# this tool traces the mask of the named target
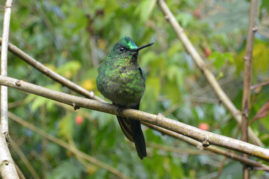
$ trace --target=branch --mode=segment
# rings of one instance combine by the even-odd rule
[[[247,142],[248,140],[248,129],[249,109],[250,105],[251,85],[252,64],[253,49],[254,43],[254,37],[255,33],[257,30],[256,22],[258,9],[258,0],[251,0],[249,18],[248,32],[247,39],[246,53],[244,57],[245,64],[244,65],[244,86],[243,90],[242,111],[242,121],[241,128],[242,136],[242,140]],[[250,178],[250,171],[248,166],[244,164],[243,171],[243,178],[246,179]],[[245,154],[244,157],[248,159],[248,155]]]
[[[18,179],[19,177],[17,173],[16,168],[14,162],[12,158],[6,142],[5,135],[8,135],[8,120],[7,116],[8,106],[8,92],[7,87],[3,86],[2,85],[0,89],[1,91],[1,99],[0,103],[1,107],[0,111],[1,111],[0,132],[0,172],[3,179]],[[1,75],[6,76],[7,76],[7,62],[8,48],[9,32],[10,20],[11,12],[12,0],[7,0],[5,6],[4,18],[3,23],[3,30],[2,35],[3,39],[3,43],[1,46]]]
[[[3,39],[3,43],[1,47],[1,75],[6,76],[7,76],[7,62],[8,50],[9,32],[10,20],[11,12],[12,0],[7,0],[5,5],[5,9],[3,25],[3,31],[2,35]],[[1,126],[3,134],[8,133],[8,120],[7,116],[8,106],[8,94],[7,87],[3,86],[1,86]]]
[[[15,163],[15,167],[19,177],[19,179],[25,179],[25,177],[18,165]]]
[[[195,62],[198,67],[202,72],[218,97],[219,99],[224,105],[236,120],[240,125],[242,120],[241,118],[241,114],[240,112],[235,106],[222,89],[216,79],[212,72],[208,69],[205,63],[192,44],[184,32],[183,28],[180,26],[174,16],[169,9],[164,0],[158,0],[158,4],[164,15],[166,19],[171,25],[175,32],[178,38],[182,43],[185,48]],[[261,146],[263,145],[259,139],[249,127],[248,129],[249,135],[252,142],[257,145]]]
[[[254,85],[251,86],[251,90],[255,90],[257,88],[262,88],[264,86],[269,85],[269,80],[262,82],[258,84]]]
[[[213,153],[201,150],[192,150],[184,148],[180,149],[173,147],[162,145],[155,143],[150,143],[146,146],[149,147],[151,147],[157,149],[169,152],[177,153],[181,155],[212,155]],[[195,141],[198,143],[201,143],[197,141]],[[177,134],[176,132],[175,134]]]
[[[50,69],[49,69],[45,66],[39,63],[38,61],[31,57],[27,54],[14,45],[10,43],[9,44],[9,50],[20,58],[21,58],[29,64],[36,68],[40,71],[42,72],[51,71]],[[211,150],[211,152],[217,153],[226,156],[233,159],[238,160],[244,163],[244,160],[240,160],[240,158],[233,157],[234,155],[224,151],[222,152],[218,152],[218,150],[223,151],[219,149],[217,150]],[[87,97],[91,97],[92,95],[92,93],[87,91],[82,88],[82,90],[74,90],[77,92]],[[201,145],[201,143],[190,138],[186,136],[180,135],[184,137],[185,138],[180,138],[181,140],[188,141],[188,140],[196,142],[196,144],[192,144],[196,146],[199,145],[197,144]],[[76,89],[76,84],[70,81],[66,84],[69,84],[67,87],[72,90]],[[257,161],[256,163],[258,164],[252,165],[251,162],[246,163],[249,165],[256,166],[261,168],[265,168],[262,166],[261,167]],[[155,129],[164,132],[162,133],[166,133],[166,131],[170,132],[172,132],[168,130],[164,131],[166,129],[160,128],[156,128]],[[45,75],[50,76],[51,73],[44,73]],[[59,80],[60,83],[65,86],[64,82]],[[99,100],[98,97],[93,97],[98,100]],[[53,76],[60,76],[57,74]],[[0,44],[1,42],[1,37],[0,39]],[[54,72],[52,70],[52,73],[56,73]],[[77,86],[80,88],[82,87]],[[42,66],[42,68],[39,67]],[[55,78],[56,77],[52,78],[55,79]],[[209,150],[211,148],[210,146]],[[37,64],[39,65],[34,65]]]
[[[17,153],[17,154],[22,161],[25,165],[26,167],[30,172],[33,178],[34,179],[40,179],[40,178],[37,173],[33,167],[30,162],[24,154],[20,149],[16,142],[9,136],[7,138],[8,141],[15,153]]]
[[[42,64],[29,55],[24,52],[13,44],[9,43],[8,46],[9,51],[10,51],[15,55],[33,67],[52,79],[56,81],[70,89],[88,98],[93,99],[104,102],[105,101],[101,99],[94,95],[94,94],[91,90],[91,92],[88,91],[76,84],[62,76],[58,74],[52,70]],[[0,40],[0,44],[1,44],[3,40],[1,37]]]
[[[5,137],[0,128],[0,169],[1,175],[3,179],[19,179],[18,174],[17,174],[14,162],[11,156],[8,148],[6,142]]]
[[[269,167],[258,162],[248,159],[244,159],[244,158],[240,156],[230,152],[231,151],[226,151],[213,146],[205,147],[201,147],[201,142],[198,141],[186,136],[165,129],[148,123],[142,121],[142,124],[146,125],[148,127],[158,131],[162,133],[163,134],[168,135],[188,143],[200,149],[207,150],[213,153],[223,155],[231,159],[245,163],[256,168],[258,168],[262,170],[269,171]],[[73,110],[73,108],[67,105],[57,102],[56,103],[56,104],[65,109],[71,111]],[[184,154],[185,153],[176,149],[171,149],[171,147],[166,147],[165,149],[163,148],[161,149],[167,150],[173,152],[183,153]],[[87,114],[81,113],[78,110],[78,112],[86,118],[89,116]],[[202,152],[197,151],[197,153],[199,152],[201,155],[201,153]],[[149,144],[149,146],[152,146],[152,144]],[[191,152],[187,151],[188,154]],[[210,154],[212,153],[208,153],[206,154]],[[155,146],[152,147],[156,147],[156,144]]]
[[[267,171],[269,171],[269,166],[265,165],[260,163],[243,157],[235,154],[230,151],[226,151],[216,147],[212,146],[204,147],[201,142],[185,136],[181,134],[175,133],[177,132],[170,131],[160,127],[144,122],[141,122],[145,125],[151,128],[159,131],[163,133],[173,137],[184,141],[196,147],[201,150],[207,150],[214,153],[218,154],[223,155],[231,159],[236,160],[254,167]]]
[[[92,92],[89,92],[79,86],[78,86],[74,83],[54,72],[45,66],[40,63],[32,57],[31,57],[20,49],[11,43],[9,43],[9,50],[18,57],[34,67],[35,68],[44,74],[50,77],[56,81],[57,81],[68,88],[77,92],[82,95],[86,97],[92,98],[102,102],[104,101],[99,99],[101,98],[96,97]],[[0,37],[0,43],[2,42]],[[186,135],[185,138],[187,138]],[[65,80],[60,80],[63,79]],[[61,104],[63,103],[58,103]],[[76,90],[77,89],[79,90]]]
[[[103,112],[134,119],[150,123],[187,136],[195,139],[207,144],[208,145],[212,144],[220,146],[252,155],[269,161],[269,150],[257,146],[224,136],[201,130],[192,126],[187,125],[182,123],[165,117],[161,115],[155,115],[148,113],[132,109],[127,109],[123,110],[113,105],[106,103],[100,102],[95,100],[83,98],[52,90],[13,78],[0,76],[0,85],[3,85],[23,91],[41,96],[73,106],[75,110],[82,107]]]
[[[8,112],[8,117],[16,122],[29,129],[37,133],[43,137],[55,143],[68,150],[86,160],[97,166],[106,170],[110,172],[120,178],[125,179],[129,179],[129,177],[125,176],[117,170],[93,157],[92,157],[85,153],[71,146],[65,142],[53,136],[47,134],[47,133],[31,124],[25,121],[14,114],[10,112]]]

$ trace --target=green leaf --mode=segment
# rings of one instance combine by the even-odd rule
[[[213,52],[212,53],[209,57],[208,59],[211,60],[213,60],[215,68],[217,69],[221,69],[219,68],[223,67],[226,62],[230,62],[232,63],[234,62],[233,55],[232,53],[224,53],[216,52],[217,51]]]

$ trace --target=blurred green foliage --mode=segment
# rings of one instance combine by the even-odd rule
[[[58,73],[100,96],[96,88],[95,79],[97,75],[97,66],[110,50],[113,44],[123,36],[127,35],[133,38],[138,46],[154,41],[155,45],[140,53],[139,62],[147,76],[146,91],[141,103],[141,110],[156,114],[161,113],[172,118],[197,127],[202,123],[207,124],[212,132],[234,137],[237,130],[237,125],[230,115],[219,102],[207,82],[181,44],[170,26],[165,20],[155,0],[135,1],[116,0],[62,1],[44,0],[38,1],[28,0],[15,1],[12,11],[10,41],[41,62]],[[94,111],[83,109],[77,111],[69,110],[64,106],[47,99],[23,93],[13,89],[9,89],[9,105],[16,104],[10,111],[41,128],[51,135],[58,137],[77,147],[81,150],[113,167],[131,178],[211,178],[217,176],[220,166],[224,168],[220,178],[233,177],[240,178],[242,166],[237,162],[229,160],[222,166],[223,156],[201,154],[196,156],[187,151],[194,148],[182,142],[147,128],[143,128],[147,143],[148,157],[141,161],[137,156],[134,148],[124,137],[114,116]],[[244,0],[220,0],[216,1],[204,0],[169,0],[168,5],[192,42],[216,76],[224,90],[228,94],[239,109],[241,108],[243,76],[243,58],[245,51],[249,2]],[[92,164],[85,164],[74,155],[25,128],[11,121],[10,126],[10,134],[16,141],[37,172],[44,178],[117,178],[109,172]],[[253,84],[265,81],[268,77],[269,61],[268,0],[263,0],[260,5],[259,28],[255,41],[253,68]],[[10,54],[8,72],[9,76],[24,80],[56,90],[74,94],[66,88],[49,79],[14,56]],[[268,99],[269,86],[252,92],[251,115],[252,118]],[[268,148],[269,142],[269,117],[257,121],[252,125],[253,129]],[[186,152],[181,154],[153,147],[154,142],[160,145],[173,147]],[[17,155],[13,154],[15,160],[27,178],[31,178],[30,173]],[[253,178],[265,177],[265,173],[252,171]],[[0,11],[0,20],[3,21],[3,11]],[[4,1],[0,4],[3,10]]]

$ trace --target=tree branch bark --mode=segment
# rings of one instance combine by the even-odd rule
[[[162,132],[162,133],[173,137],[184,141],[196,147],[201,150],[207,150],[216,154],[224,155],[225,156],[231,159],[233,159],[249,165],[255,167],[256,167],[265,171],[269,171],[269,166],[265,165],[260,163],[243,157],[235,154],[230,151],[226,151],[221,149],[217,147],[212,146],[204,147],[202,143],[198,141],[193,139],[177,133],[172,131],[167,130],[163,128],[150,124],[151,123],[141,122],[145,125],[151,128],[159,131]]]
[[[7,145],[4,134],[2,132],[0,128],[0,169],[1,175],[3,179],[19,179],[15,166],[14,162],[10,154],[10,152],[7,146]]]
[[[208,146],[212,144],[220,146],[245,153],[267,160],[269,160],[269,150],[235,139],[205,131],[199,129],[171,119],[165,117],[161,115],[155,115],[148,113],[132,109],[121,110],[117,107],[111,104],[105,103],[90,99],[83,98],[52,90],[23,81],[8,77],[0,76],[0,84],[23,91],[41,96],[61,102],[72,106],[76,109],[82,107],[103,112],[134,119],[150,123],[164,128],[184,135],[195,139],[202,142]]]
[[[254,37],[255,33],[257,30],[256,22],[258,9],[258,0],[251,0],[250,7],[249,19],[248,32],[247,38],[246,53],[244,57],[244,84],[243,89],[242,110],[242,124],[241,126],[242,140],[247,142],[248,140],[248,130],[249,110],[250,106],[251,86],[252,65],[253,48],[254,44]],[[243,171],[243,178],[245,179],[249,179],[250,177],[250,170],[248,166],[244,164]],[[248,158],[248,154],[243,154],[244,158]]]
[[[204,75],[216,94],[220,100],[239,124],[241,125],[242,120],[241,115],[241,113],[235,106],[222,89],[216,79],[212,72],[208,69],[205,63],[192,44],[184,32],[184,30],[179,24],[164,1],[165,0],[158,0],[158,4],[164,15],[166,20],[168,21],[174,30],[178,38],[182,43],[185,48],[195,62],[198,67]],[[249,127],[248,130],[251,141],[255,144],[261,146],[263,145],[261,141],[259,139]]]
[[[94,95],[94,92],[90,91],[90,92],[86,90],[80,86],[76,84],[62,76],[58,74],[41,63],[36,60],[32,57],[17,47],[11,43],[9,43],[8,46],[9,51],[10,51],[15,55],[33,67],[39,71],[47,76],[63,85],[72,90],[88,98],[93,99],[100,101],[105,102],[105,101],[98,97]],[[0,40],[0,44],[3,43],[3,39],[1,37]]]
[[[8,135],[8,119],[7,115],[8,109],[8,91],[6,86],[2,86],[0,87],[1,93],[1,97],[0,102],[1,108],[0,135],[0,172],[3,179],[18,179],[19,177],[17,173],[16,168],[14,163],[7,145],[5,136]],[[1,46],[1,75],[6,76],[7,76],[7,64],[8,48],[9,32],[10,20],[11,12],[12,0],[7,0],[5,5],[5,9],[3,23],[3,33],[2,31],[3,42]]]
[[[160,132],[164,135],[168,135],[188,143],[191,145],[192,145],[201,150],[207,150],[211,152],[211,153],[223,155],[227,157],[236,161],[241,161],[239,162],[245,163],[253,167],[253,169],[257,169],[267,171],[269,171],[269,166],[265,165],[255,161],[248,159],[247,160],[240,156],[230,151],[226,151],[219,148],[213,146],[205,147],[201,147],[202,145],[202,143],[189,137],[179,134],[175,132],[171,131],[165,129],[148,123],[142,121],[142,124],[152,129],[156,130]],[[56,102],[56,106],[57,105],[69,111],[75,110],[73,108],[73,107],[66,105],[62,103]],[[82,113],[83,117],[85,117],[89,116]]]
[[[5,9],[3,25],[3,31],[2,35],[3,39],[3,42],[1,46],[1,75],[3,76],[7,76],[7,62],[8,50],[9,32],[10,20],[11,12],[12,0],[7,0],[5,5]],[[8,94],[7,87],[3,86],[1,86],[1,124],[2,132],[4,133],[8,133],[8,120],[7,116],[8,106]]]

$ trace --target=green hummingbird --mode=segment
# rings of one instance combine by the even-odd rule
[[[124,37],[112,47],[113,48],[98,69],[98,76],[96,81],[98,90],[103,94],[103,96],[111,100],[113,104],[118,106],[122,108],[128,108],[139,109],[139,105],[145,89],[145,77],[142,70],[138,64],[138,54],[140,50],[144,48],[152,45],[152,43],[139,47],[128,37]],[[123,132],[128,139],[134,143],[139,157],[142,159],[147,156],[146,150],[146,146],[144,137],[143,133],[141,129],[141,125],[140,121],[135,120],[118,116],[117,117],[118,121]]]

